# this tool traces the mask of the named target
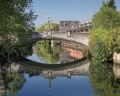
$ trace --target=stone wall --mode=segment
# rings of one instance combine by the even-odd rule
[[[114,52],[113,59],[113,60],[115,63],[119,63],[120,65],[120,53],[118,53]]]

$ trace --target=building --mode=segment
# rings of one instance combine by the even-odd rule
[[[67,32],[68,30],[77,28],[77,26],[78,26],[80,22],[78,21],[60,21],[60,26],[59,24],[60,32]]]
[[[90,28],[91,30],[92,24],[92,20],[85,20],[87,21],[80,22],[79,27],[79,32],[89,32]]]
[[[87,20],[82,22],[78,21],[60,21],[59,28],[60,28],[60,32],[68,32],[66,31],[75,32],[88,32],[91,27],[92,21],[93,20]]]

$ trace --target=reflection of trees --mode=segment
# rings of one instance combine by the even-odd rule
[[[90,77],[92,84],[94,88],[95,94],[95,96],[120,96],[120,86],[119,88],[120,82],[118,78],[117,80],[115,76],[114,75],[113,70],[113,66],[110,64],[105,64],[107,63],[102,64],[98,62],[98,61],[94,59],[95,60],[92,60],[90,68]]]
[[[20,90],[23,86],[24,82],[25,84],[25,80],[24,77],[20,74],[16,73],[12,73],[10,74],[6,74],[5,79],[5,85],[9,92],[10,96],[16,96],[16,95]]]
[[[44,41],[38,41],[36,45],[36,50],[38,58],[39,57],[43,57],[45,59],[46,63],[50,63],[53,64],[57,63],[58,59],[59,61],[59,56],[60,50],[59,46],[56,45],[54,41],[46,40]],[[52,45],[51,43],[52,41]],[[58,42],[57,43],[58,45]]]

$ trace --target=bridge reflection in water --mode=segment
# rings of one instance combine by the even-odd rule
[[[30,64],[30,61],[24,60],[23,62],[19,62],[15,63],[16,62],[11,63],[11,65],[2,67],[2,70],[7,74],[12,73],[27,74],[25,73],[29,74],[30,77],[34,76],[43,77],[48,80],[48,88],[50,92],[52,87],[53,89],[53,83],[57,81],[55,79],[59,78],[57,77],[62,77],[66,78],[65,77],[69,79],[72,79],[72,76],[90,76],[89,74],[89,70],[90,64],[89,60],[85,59],[81,59],[83,60],[78,61],[68,64],[62,64],[64,65],[60,64],[53,65],[47,64],[39,64],[38,66],[38,63],[32,62]],[[114,65],[113,67],[115,76],[118,77],[120,77],[120,76],[119,72],[120,68],[118,65]],[[24,76],[23,78],[25,78]]]
[[[13,73],[28,73],[30,77],[31,76],[43,76],[43,77],[48,79],[48,86],[49,90],[51,88],[51,84],[52,80],[56,78],[57,77],[63,77],[72,78],[70,77],[75,75],[78,76],[88,76],[89,74],[89,60],[85,59],[84,60],[78,61],[71,64],[63,64],[63,66],[61,66],[62,64],[57,65],[59,64],[53,65],[57,67],[55,69],[52,65],[48,64],[46,65],[38,64],[40,65],[38,68],[37,64],[31,64],[27,63],[30,61],[27,61],[19,62],[19,64],[14,62],[8,67],[3,67],[4,72],[6,72],[6,74]],[[50,67],[51,66],[53,67]]]
[[[114,64],[113,66],[113,70],[116,77],[119,78],[120,78],[120,64]]]
[[[69,56],[76,59],[80,59],[84,58],[85,52],[82,51],[86,49],[81,47],[84,47],[79,44],[69,42],[65,41],[62,41],[62,48],[63,48],[65,52],[67,52]]]

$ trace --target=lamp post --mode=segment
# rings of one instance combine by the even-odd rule
[[[51,29],[50,33],[51,31],[51,37],[52,35],[52,26],[53,28],[52,23],[53,21],[51,19],[50,25],[51,23],[50,29]]]
[[[51,38],[52,34],[52,19],[51,21],[49,16],[48,19],[48,29],[47,36],[50,36]],[[49,34],[48,35],[48,33],[49,33]]]
[[[50,17],[48,17],[48,26],[47,37],[49,36],[50,28]]]

